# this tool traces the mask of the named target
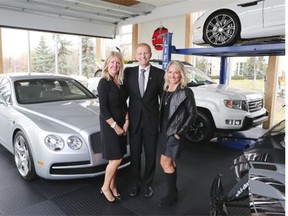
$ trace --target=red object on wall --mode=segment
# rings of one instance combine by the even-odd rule
[[[155,49],[158,50],[163,50],[163,34],[168,33],[168,29],[162,26],[161,26],[155,30],[152,37],[152,43]]]

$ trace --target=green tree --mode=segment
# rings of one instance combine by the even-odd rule
[[[86,37],[82,37],[82,74],[87,77],[92,77],[95,71],[95,46],[92,40],[94,38]]]
[[[53,52],[49,48],[46,43],[44,36],[41,36],[39,43],[32,55],[31,67],[31,71],[34,72],[52,72],[54,69],[54,59]]]
[[[261,79],[266,77],[267,63],[265,63],[265,60],[263,56],[259,56],[261,57],[251,57],[245,62],[244,69],[244,73],[246,78],[254,80],[253,81],[253,89],[256,85],[256,81],[257,79]]]
[[[68,60],[72,53],[68,48],[71,46],[71,41],[69,41],[61,35],[60,34],[56,34],[53,36],[56,44],[57,50],[57,54],[56,52],[57,58],[58,73],[68,75],[72,73],[71,68],[71,61]]]
[[[248,58],[246,62],[245,62],[243,74],[244,74],[245,78],[256,80],[257,79],[261,79],[266,76],[267,64],[264,57],[262,56],[258,57],[252,57]]]

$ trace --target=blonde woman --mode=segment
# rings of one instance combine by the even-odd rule
[[[126,151],[127,139],[126,134],[129,126],[129,122],[126,101],[127,97],[122,84],[124,63],[121,54],[117,52],[111,52],[110,54],[104,63],[104,67],[102,73],[103,76],[99,82],[97,89],[99,98],[100,108],[100,124],[101,134],[102,154],[103,158],[109,161],[109,162],[106,168],[104,182],[100,191],[105,197],[109,203],[113,203],[121,199],[120,193],[118,192],[116,184],[116,176],[118,168]]]
[[[186,87],[187,83],[187,79],[184,65],[180,61],[174,60],[169,63],[165,75],[164,92],[161,98],[160,109],[160,132],[159,143],[161,146],[160,164],[164,172],[167,185],[167,193],[160,201],[159,206],[170,206],[178,202],[178,190],[176,184],[177,175],[176,170],[176,159],[180,157],[182,141],[189,126],[195,122],[197,114],[196,105],[193,92],[190,88]]]

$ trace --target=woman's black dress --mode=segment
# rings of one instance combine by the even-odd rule
[[[171,158],[175,159],[180,157],[181,149],[181,142],[174,137],[174,135],[168,136],[167,135],[166,130],[168,121],[170,104],[173,93],[174,92],[170,92],[166,91],[164,93],[162,105],[161,111],[162,109],[161,117],[162,121],[161,122],[161,131],[159,135],[159,142],[161,146],[162,151],[161,154]]]
[[[127,151],[127,136],[118,136],[115,131],[106,121],[108,119],[112,117],[117,123],[122,128],[125,122],[125,117],[127,110],[127,103],[126,105],[127,96],[124,89],[122,85],[120,85],[120,89],[113,80],[112,76],[109,82],[107,79],[103,78],[99,81],[98,88],[97,87],[98,92],[100,107],[100,123],[101,135],[102,155],[104,159],[110,160],[121,159]]]

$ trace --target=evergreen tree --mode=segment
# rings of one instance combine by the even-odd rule
[[[92,77],[95,71],[95,46],[92,40],[92,38],[86,37],[82,37],[82,74],[86,76],[87,77]]]
[[[71,41],[69,41],[65,38],[61,37],[61,35],[60,34],[56,34],[55,36],[54,34],[54,40],[56,40],[57,48],[57,52],[58,62],[57,60],[58,66],[58,70],[60,74],[63,74],[68,75],[72,73],[71,69],[71,65],[68,59],[72,52],[70,51],[69,51],[68,47],[71,46]]]
[[[53,54],[51,50],[46,44],[46,42],[44,36],[41,36],[38,46],[35,48],[34,55],[32,53],[32,72],[37,72],[50,73],[54,71],[54,61]]]

